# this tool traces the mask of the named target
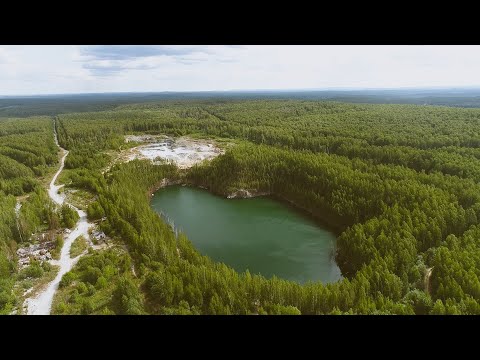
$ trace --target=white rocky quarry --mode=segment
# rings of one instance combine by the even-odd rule
[[[128,150],[128,152],[125,157],[125,161],[131,161],[135,159],[148,159],[155,163],[171,162],[175,163],[178,167],[183,169],[188,168],[204,160],[210,160],[225,152],[216,146],[213,141],[184,138],[175,139],[167,137],[139,136],[130,135],[126,137],[126,142],[145,142],[149,143]]]

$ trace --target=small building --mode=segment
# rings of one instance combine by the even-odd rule
[[[92,237],[93,236],[95,240],[99,241],[101,240],[105,240],[106,238],[106,234],[104,232],[100,231],[93,231],[92,233]]]

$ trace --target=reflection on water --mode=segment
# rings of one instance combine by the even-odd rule
[[[310,281],[335,282],[341,278],[341,273],[335,262],[335,235],[301,213],[284,204],[269,198],[238,199],[230,200],[215,196],[204,190],[179,186],[171,186],[158,191],[152,199],[152,207],[158,212],[162,212],[174,222],[175,226],[182,229],[200,252],[217,261],[223,262],[239,271],[248,269],[252,273],[260,273],[267,277],[275,276],[303,283]]]

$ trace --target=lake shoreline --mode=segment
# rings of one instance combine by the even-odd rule
[[[160,216],[165,215],[175,223],[175,227],[187,235],[197,250],[216,261],[221,262],[233,267],[239,272],[249,270],[267,277],[275,276],[300,283],[311,281],[321,281],[325,283],[336,282],[337,278],[342,278],[341,270],[335,260],[336,244],[336,234],[318,222],[309,214],[264,192],[244,193],[244,198],[237,197],[233,202],[225,196],[221,196],[201,187],[176,180],[164,179],[156,184],[158,189],[168,188],[155,194],[151,201],[151,208]]]
[[[169,186],[187,186],[200,189],[205,190],[214,195],[231,200],[237,200],[261,197],[269,197],[281,202],[295,210],[304,214],[317,222],[321,226],[327,228],[338,236],[348,227],[346,225],[337,219],[332,219],[331,217],[323,216],[319,213],[316,213],[283,196],[274,193],[269,191],[238,189],[227,194],[214,191],[207,187],[186,180],[183,178],[175,179],[164,178],[149,188],[146,194],[150,202],[156,191]]]

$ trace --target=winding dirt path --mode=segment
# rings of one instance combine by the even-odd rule
[[[60,267],[58,274],[52,282],[50,282],[46,288],[34,298],[29,298],[25,301],[28,315],[49,315],[51,310],[52,303],[55,292],[58,288],[59,283],[63,275],[71,269],[83,254],[73,259],[70,258],[70,249],[73,242],[78,236],[82,235],[87,239],[89,238],[88,229],[94,225],[87,221],[87,214],[83,211],[68,203],[66,203],[76,211],[80,217],[75,228],[64,241],[64,245],[61,252],[59,261],[52,260],[51,263]],[[63,153],[60,168],[54,176],[49,187],[48,193],[51,198],[56,204],[61,205],[65,202],[64,195],[59,194],[58,191],[63,185],[54,185],[57,179],[64,167],[65,159],[69,152],[59,146],[54,119],[54,134],[55,142]]]

